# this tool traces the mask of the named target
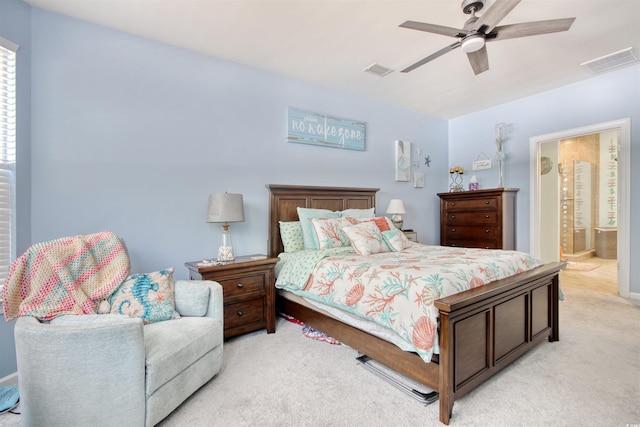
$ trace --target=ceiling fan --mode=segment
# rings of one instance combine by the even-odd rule
[[[502,40],[565,31],[569,29],[576,18],[557,19],[497,26],[499,22],[519,4],[521,0],[496,0],[479,18],[475,14],[484,7],[485,0],[463,0],[461,7],[464,13],[472,15],[464,25],[462,29],[413,21],[405,21],[400,27],[438,34],[458,38],[459,40],[404,69],[404,73],[411,71],[459,47],[466,53],[475,74],[479,74],[489,69],[488,58],[485,42]]]

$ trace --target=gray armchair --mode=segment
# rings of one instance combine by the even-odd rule
[[[70,316],[62,316],[44,324],[33,317],[21,317],[16,320],[15,330],[22,426],[153,426],[168,415],[193,393],[220,371],[222,363],[223,339],[223,311],[222,288],[218,283],[210,281],[175,281],[176,310],[181,314],[182,318],[144,325],[141,319],[111,314]]]

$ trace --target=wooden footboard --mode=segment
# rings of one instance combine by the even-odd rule
[[[559,340],[558,318],[558,272],[565,264],[551,263],[515,277],[494,282],[486,286],[474,289],[436,301],[435,305],[440,310],[440,350],[439,367],[440,421],[448,425],[455,400],[472,390],[544,339],[555,341]]]
[[[469,392],[508,365],[535,345],[545,340],[554,341],[559,340],[558,323],[558,272],[565,264],[551,263],[509,279],[502,280],[438,300],[434,303],[440,311],[440,354],[433,357],[431,363],[425,363],[417,354],[403,351],[393,344],[353,327],[317,310],[280,297],[278,301],[278,309],[321,331],[394,370],[439,392],[440,398],[440,421],[447,425],[451,417],[454,401]]]

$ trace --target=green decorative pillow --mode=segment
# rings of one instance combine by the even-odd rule
[[[173,271],[174,267],[151,273],[131,275],[122,283],[110,298],[111,314],[120,314],[142,318],[144,323],[152,323],[181,317],[175,309]]]
[[[284,252],[289,253],[297,252],[303,250],[304,250],[304,244],[302,227],[300,221],[291,221],[289,222],[279,221],[281,239],[284,247]]]

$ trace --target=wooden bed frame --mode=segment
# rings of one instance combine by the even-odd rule
[[[400,350],[397,346],[337,320],[312,308],[301,305],[284,298],[278,298],[278,309],[319,330],[392,369],[423,384],[439,393],[440,406],[439,415],[441,423],[448,424],[452,414],[454,401],[469,392],[508,365],[530,349],[544,340],[559,341],[558,312],[558,275],[564,264],[550,263],[530,271],[435,301],[435,305],[439,310],[439,332],[440,354],[433,357],[431,363],[425,363],[417,354]],[[269,230],[269,256],[276,256],[284,251],[279,232],[279,221],[298,221],[297,207],[318,208],[339,211],[350,208],[363,209],[374,207],[377,188],[324,187],[285,185],[266,185],[270,193]]]

